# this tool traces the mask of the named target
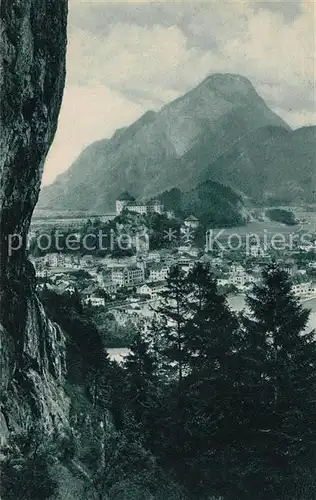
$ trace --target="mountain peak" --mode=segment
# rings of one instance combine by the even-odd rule
[[[252,92],[257,94],[250,80],[243,76],[237,74],[221,73],[214,73],[205,78],[198,87],[207,87],[210,89],[219,91],[225,93],[241,93],[244,95]]]
[[[241,75],[232,73],[213,73],[209,75],[201,82],[201,86],[203,83],[210,82],[217,84],[215,83],[227,83],[238,84],[242,83],[252,87],[252,84],[249,79]]]
[[[59,182],[45,188],[42,193],[40,203],[42,207],[64,209],[70,208],[78,210],[89,203],[89,210],[113,210],[116,198],[124,189],[140,198],[151,198],[175,186],[186,192],[202,181],[210,179],[230,186],[248,196],[260,199],[267,193],[279,194],[282,178],[292,178],[301,188],[296,165],[304,163],[306,184],[312,185],[310,157],[314,154],[313,136],[306,131],[297,137],[297,151],[291,146],[292,134],[290,127],[268,107],[247,78],[239,75],[215,73],[209,76],[197,87],[165,106],[159,112],[148,112],[128,127],[113,136],[102,149],[97,145],[87,150],[62,177]]]

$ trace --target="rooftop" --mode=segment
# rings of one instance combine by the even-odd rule
[[[142,207],[146,206],[146,204],[142,202],[138,201],[137,201],[134,199],[132,199],[128,204],[127,206],[133,206]]]
[[[158,271],[159,271],[167,267],[169,267],[165,265],[160,263],[152,263],[152,264],[148,266],[148,268],[151,272],[151,270]]]

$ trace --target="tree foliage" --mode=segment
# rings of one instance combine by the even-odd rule
[[[218,292],[217,284],[208,266],[198,265],[186,275],[178,268],[173,268],[167,283],[167,291],[163,293],[162,303],[150,334],[150,343],[140,341],[132,351],[125,369],[130,378],[136,370],[138,378],[142,374],[142,386],[146,392],[146,375],[143,369],[145,359],[156,359],[155,373],[161,374],[155,380],[157,398],[154,405],[148,408],[147,424],[151,438],[147,444],[164,468],[175,475],[180,483],[185,485],[191,498],[200,498],[211,494],[226,499],[243,500],[255,498],[265,500],[290,498],[304,500],[316,496],[314,476],[316,444],[315,411],[316,393],[316,348],[314,332],[306,332],[309,314],[301,305],[292,292],[291,283],[286,273],[271,265],[264,271],[261,284],[255,285],[247,298],[248,312],[239,317],[231,311],[224,296]],[[141,353],[143,365],[137,362]]]
[[[50,468],[54,461],[55,448],[52,441],[45,439],[42,433],[37,428],[31,428],[26,432],[12,436],[4,460],[1,465],[1,479],[0,484],[2,500],[15,500],[20,498],[24,500],[46,500],[52,497],[58,490],[58,485],[55,480],[51,477]]]

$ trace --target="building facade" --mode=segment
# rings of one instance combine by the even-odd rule
[[[170,271],[170,267],[165,265],[152,265],[149,271],[149,281],[154,282],[164,281],[166,280],[168,276]]]
[[[127,192],[123,192],[116,200],[116,215],[120,215],[124,209],[126,209],[131,212],[136,213],[143,215],[150,213],[157,213],[162,214],[164,211],[164,207],[159,200],[152,200],[146,203],[138,201]]]
[[[144,270],[136,266],[130,266],[132,267],[117,268],[113,268],[112,273],[112,282],[116,284],[120,287],[124,287],[135,286],[140,284],[144,282]]]

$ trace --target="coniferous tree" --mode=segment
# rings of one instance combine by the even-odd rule
[[[187,353],[185,348],[186,324],[190,314],[190,306],[188,294],[189,292],[188,283],[184,271],[178,266],[174,266],[170,271],[167,281],[167,290],[161,294],[162,304],[158,310],[161,318],[166,323],[162,329],[161,342],[161,352],[165,359],[165,369],[169,372],[170,376],[175,377],[178,383],[178,389],[181,385],[187,363]]]
[[[166,392],[164,417],[160,420],[160,429],[161,443],[158,452],[167,467],[171,468],[179,478],[189,489],[191,496],[207,492],[222,493],[224,489],[223,482],[228,482],[229,460],[229,446],[234,437],[235,407],[238,404],[235,385],[235,353],[238,343],[238,320],[229,308],[225,298],[218,293],[216,281],[207,266],[197,265],[187,276],[178,270],[170,276],[168,290],[172,289],[173,302],[168,301],[162,309],[163,316],[169,320],[161,331],[163,343],[168,346],[170,342],[178,339],[176,333],[180,332],[181,352],[182,368],[181,377],[170,378]],[[172,357],[173,351],[168,351],[168,362],[176,363],[179,358]]]
[[[288,275],[274,264],[264,270],[262,283],[254,286],[252,293],[247,297],[247,304],[251,313],[244,318],[246,332],[241,352],[243,369],[242,374],[244,387],[243,400],[247,402],[243,416],[248,426],[247,440],[248,458],[252,460],[253,466],[245,480],[253,494],[265,499],[276,498],[295,498],[298,481],[301,475],[296,473],[306,464],[316,461],[316,345],[314,332],[305,332],[310,312],[302,308],[298,299],[294,296]]]
[[[169,383],[169,376],[170,366],[166,366],[166,359],[164,354],[166,346],[167,329],[168,327],[166,319],[159,314],[155,313],[151,321],[146,328],[146,339],[150,347],[151,354],[154,360],[156,367],[157,375],[161,388],[162,388]]]
[[[158,360],[158,367],[160,384],[159,401],[152,416],[153,423],[152,429],[151,450],[160,458],[168,469],[169,465],[173,471],[176,464],[182,466],[181,456],[185,439],[184,429],[185,417],[185,405],[184,382],[188,369],[188,353],[186,349],[187,322],[190,315],[189,290],[186,274],[179,266],[174,266],[170,271],[167,281],[166,290],[160,295],[160,305],[157,310],[157,316],[150,328],[149,335],[151,339],[151,344]]]
[[[227,364],[231,359],[237,342],[238,321],[235,315],[228,306],[226,297],[218,293],[217,283],[208,265],[198,264],[191,270],[188,276],[188,287],[190,292],[189,299],[191,311],[191,316],[188,321],[186,326],[187,334],[185,337],[186,348],[190,354],[189,361],[190,367],[193,373],[196,369],[201,375],[203,369],[208,371],[213,370],[226,372]]]
[[[238,344],[239,325],[236,317],[229,307],[225,296],[218,294],[217,283],[208,266],[197,264],[189,274],[187,279],[190,292],[190,301],[192,314],[186,325],[186,349],[189,354],[189,365],[190,369],[186,381],[186,451],[186,461],[185,476],[189,487],[195,489],[223,493],[229,482],[229,472],[233,458],[230,453],[231,446],[235,439],[236,431],[236,420],[235,416],[236,408],[239,404],[236,380],[237,364],[236,351]]]
[[[138,331],[131,346],[129,355],[125,358],[124,367],[126,371],[127,393],[128,402],[137,422],[145,424],[148,423],[148,418],[150,414],[152,406],[154,405],[155,395],[157,388],[157,362],[154,354],[150,348],[149,342],[145,339],[142,333]]]

